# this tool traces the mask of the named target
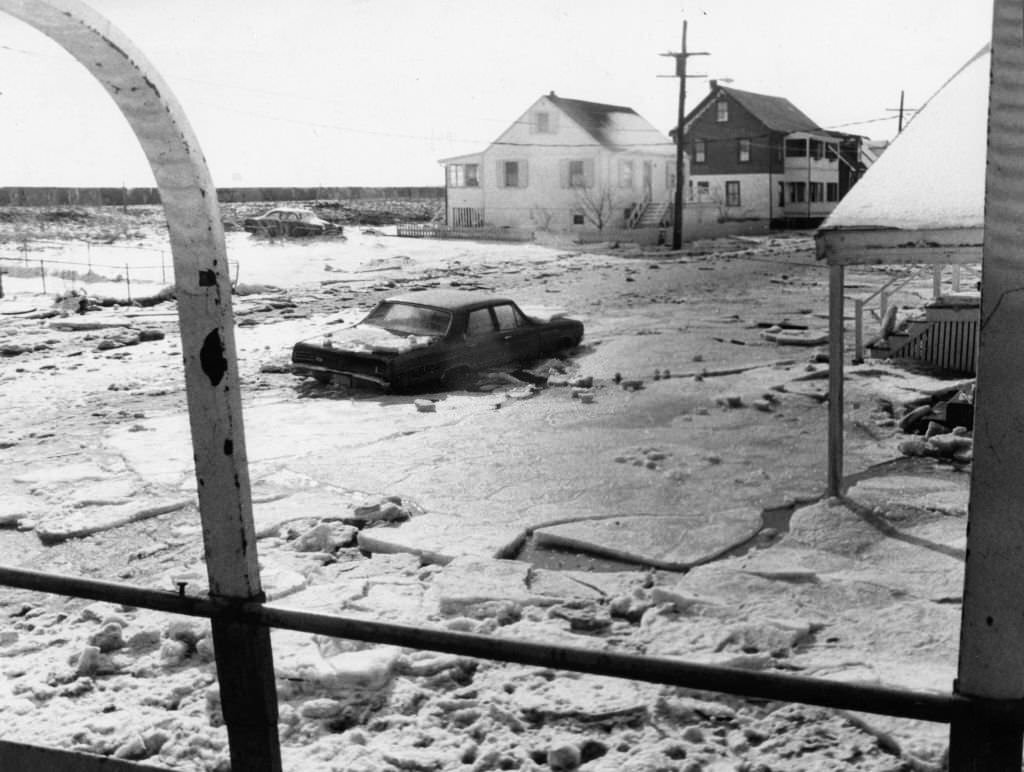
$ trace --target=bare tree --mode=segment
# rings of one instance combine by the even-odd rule
[[[610,222],[616,210],[615,199],[611,187],[607,185],[599,187],[593,186],[588,187],[583,184],[572,184],[576,197],[576,201],[583,213],[586,220],[592,224],[600,231]]]
[[[530,213],[531,221],[538,223],[540,229],[545,231],[550,230],[550,225],[555,213],[544,207],[535,205],[531,208]]]

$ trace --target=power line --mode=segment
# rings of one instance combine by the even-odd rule
[[[271,115],[202,100],[192,100],[198,104],[202,104],[217,109],[264,119],[312,127],[377,136],[437,142],[467,143],[471,142],[485,146],[536,147],[579,148],[601,148],[599,142],[585,143],[547,143],[490,141],[478,139],[409,134],[367,129],[322,122],[304,120],[277,115]],[[667,148],[675,146],[670,142],[658,142],[654,143],[631,143],[616,145],[622,149],[653,148]]]

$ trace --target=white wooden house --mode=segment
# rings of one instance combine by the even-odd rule
[[[541,97],[481,153],[443,159],[447,199],[446,222],[451,227],[491,226],[523,229],[567,230],[587,228],[619,228],[661,224],[668,216],[675,183],[675,148],[671,140],[630,108],[559,97],[553,93]]]

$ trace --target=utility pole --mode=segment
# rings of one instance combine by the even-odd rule
[[[687,75],[687,59],[691,56],[709,55],[708,52],[687,52],[687,23],[684,19],[682,29],[681,52],[668,52],[660,55],[674,57],[676,61],[675,76],[658,76],[662,77],[679,77],[678,114],[676,132],[676,181],[673,220],[673,231],[672,250],[680,250],[682,245],[684,170],[684,144],[683,140],[685,115],[686,77],[706,77],[702,75]]]
[[[901,89],[900,96],[900,103],[899,108],[887,108],[887,111],[898,111],[898,134],[902,132],[904,121],[904,112],[915,112],[920,108],[904,108],[904,91]]]

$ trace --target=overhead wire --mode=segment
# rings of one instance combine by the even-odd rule
[[[487,146],[572,148],[577,147],[594,147],[596,143],[571,143],[517,142],[460,137],[451,137],[393,132],[315,121],[297,119],[284,116],[267,114],[200,99],[190,101],[216,109],[265,119],[306,126],[369,135],[434,142],[461,143],[475,143]],[[318,103],[346,104],[342,98],[260,88],[236,83],[230,84],[207,79],[181,75],[168,77],[169,81],[178,80],[278,98],[282,97]],[[650,148],[675,148],[675,142],[641,142],[622,144],[617,143],[618,147],[625,149]],[[896,115],[835,124],[825,130],[896,120]],[[0,44],[0,50],[26,55],[57,59],[62,58],[48,53],[24,49]],[[516,120],[509,123],[499,118],[477,116],[473,119],[499,123],[508,126],[533,125],[530,121]],[[754,140],[769,138],[770,134],[723,139],[704,139],[709,143],[735,142],[740,138]],[[617,134],[630,133],[657,133],[657,129],[623,127],[614,129]],[[763,142],[752,146],[763,148],[772,146]]]

